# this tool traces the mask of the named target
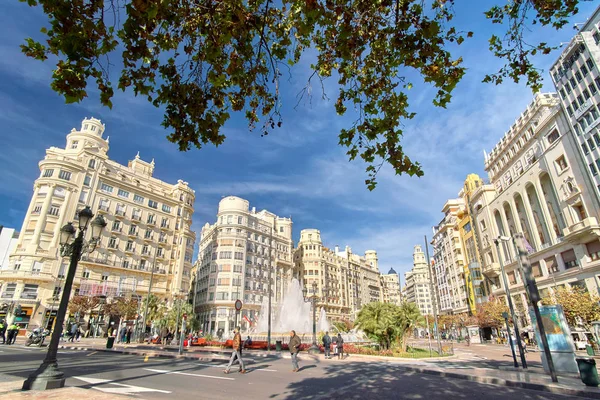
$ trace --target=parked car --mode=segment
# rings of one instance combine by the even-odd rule
[[[578,331],[576,331],[571,333],[575,346],[577,350],[584,350],[586,349],[586,345],[591,345],[593,341],[593,337],[592,333],[588,332]]]

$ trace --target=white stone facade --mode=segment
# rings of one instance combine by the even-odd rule
[[[585,161],[585,171],[594,184],[593,193],[600,198],[600,6],[582,27],[564,49],[560,56],[550,69],[551,75],[558,94],[570,128],[578,145],[579,152]]]
[[[416,245],[414,248],[413,259],[413,267],[411,271],[405,273],[405,286],[403,290],[404,300],[410,303],[415,303],[423,315],[433,315],[433,309],[430,284],[431,284],[431,280],[429,268],[425,255],[420,245]]]
[[[216,223],[212,225],[206,224],[202,229],[199,253],[196,264],[195,311],[205,332],[215,334],[220,329],[225,333],[229,333],[236,323],[246,330],[257,322],[261,306],[268,295],[268,272],[271,267],[271,276],[272,304],[279,302],[286,290],[288,282],[292,279],[292,219],[280,217],[266,210],[257,212],[255,208],[250,209],[249,201],[233,196],[229,196],[220,200]],[[235,303],[239,298],[243,303],[243,308],[240,314],[236,316]]]
[[[486,159],[485,165],[491,183],[478,188],[472,195],[471,199],[475,223],[478,229],[485,281],[491,294],[504,298],[504,289],[500,275],[500,264],[494,240],[500,236],[512,236],[517,233],[523,233],[530,247],[529,259],[542,296],[547,295],[554,288],[565,285],[585,286],[590,291],[598,292],[597,275],[600,271],[600,251],[598,213],[594,192],[595,188],[586,176],[586,167],[582,164],[578,149],[557,95],[553,94],[539,94],[531,103]],[[512,242],[500,242],[501,258],[505,265],[511,294],[522,324],[527,324],[527,305],[521,273],[516,262],[516,252]]]
[[[433,268],[433,281],[435,288],[436,302],[439,312],[443,314],[460,314],[468,311],[468,295],[465,285],[464,269],[465,265],[465,255],[459,229],[459,214],[465,213],[465,204],[462,198],[448,200],[441,211],[445,214],[441,222],[433,228],[433,236],[432,240],[434,261]]]
[[[382,286],[383,302],[392,304],[401,305],[402,299],[399,276],[393,268],[386,274],[381,275]]]
[[[49,317],[49,308],[57,308],[56,299],[61,292],[68,265],[68,259],[60,257],[59,233],[62,226],[71,221],[77,226],[76,213],[87,205],[96,213],[102,214],[108,223],[95,252],[83,255],[76,274],[72,294],[112,296],[146,296],[154,264],[153,293],[169,303],[173,294],[189,290],[195,236],[191,229],[195,192],[184,182],[169,184],[153,177],[154,162],[144,162],[138,155],[127,167],[108,159],[109,141],[103,138],[105,127],[99,119],[83,119],[80,129],[74,129],[67,135],[65,148],[52,147],[47,149],[45,158],[39,162],[40,176],[34,183],[34,191],[25,217],[16,248],[10,257],[9,269],[3,269],[0,279],[2,285],[1,302],[18,303],[26,313],[21,325],[52,325],[54,319]]]
[[[331,321],[347,319],[352,321],[363,305],[372,302],[382,301],[382,287],[376,251],[372,250],[366,251],[364,257],[354,253],[348,245],[342,252],[337,246],[333,249],[324,246],[321,237],[320,231],[313,229],[306,229],[301,231],[300,241],[294,252],[295,276],[300,277],[303,284],[311,294],[313,282],[317,282],[318,292],[321,301],[317,306],[326,308],[327,318]]]

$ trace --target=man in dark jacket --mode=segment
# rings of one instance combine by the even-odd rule
[[[239,363],[240,367],[239,373],[244,373],[246,372],[243,361],[241,356],[242,344],[242,340],[239,326],[234,331],[234,336],[233,341],[231,358],[229,363],[224,371],[225,375],[229,373],[231,367],[237,358]]]
[[[331,338],[328,334],[328,332],[326,332],[322,339],[323,344],[324,348],[325,359],[329,359],[331,358],[330,353],[331,342]]]
[[[293,368],[292,372],[299,372],[298,359],[297,357],[300,350],[301,341],[294,330],[293,329],[290,333],[289,350],[290,350]]]
[[[338,359],[343,359],[343,339],[341,335],[341,333],[338,333],[337,339],[337,343],[336,345],[337,347]]]

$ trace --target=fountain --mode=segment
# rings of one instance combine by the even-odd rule
[[[273,303],[272,316],[272,322],[271,331],[276,333],[285,334],[294,329],[298,334],[303,333],[312,333],[312,306],[310,301],[306,302],[303,295],[301,285],[297,279],[293,279],[288,287],[281,303],[278,307]],[[268,332],[268,298],[264,297],[255,332],[260,333]],[[317,331],[325,331],[329,330],[329,324],[326,317],[325,309],[321,308],[317,323]]]

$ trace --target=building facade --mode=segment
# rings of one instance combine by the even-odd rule
[[[29,324],[51,327],[69,260],[60,256],[60,228],[72,220],[75,226],[78,211],[88,205],[94,213],[103,215],[107,223],[96,251],[83,254],[76,273],[72,294],[109,297],[120,296],[146,296],[152,275],[151,292],[168,303],[174,294],[189,290],[195,234],[191,230],[195,192],[181,179],[175,184],[169,184],[153,177],[155,163],[143,161],[138,155],[125,167],[108,158],[109,140],[104,138],[105,127],[99,119],[83,119],[80,129],[74,129],[67,135],[65,148],[52,147],[47,149],[45,158],[39,162],[40,176],[34,183],[34,190],[15,249],[10,257],[8,269],[3,269],[0,279],[2,285],[1,302],[9,306],[21,305],[23,312],[20,322],[23,328]]]
[[[477,305],[487,300],[486,294],[483,284],[483,278],[481,270],[481,260],[477,238],[477,226],[473,224],[471,194],[478,188],[484,185],[483,180],[476,174],[469,174],[464,183],[463,188],[459,194],[463,200],[465,206],[458,215],[460,219],[458,225],[465,258],[464,268],[465,286],[468,310],[471,314],[475,313]]]
[[[448,199],[442,210],[444,217],[440,223],[433,228],[433,236],[432,240],[433,250],[433,281],[435,288],[436,303],[441,314],[457,314],[469,312],[469,295],[466,284],[465,273],[466,268],[463,242],[461,238],[461,228],[465,227],[463,215],[467,214],[463,198]]]
[[[314,281],[317,283],[317,294],[320,300],[316,305],[326,310],[328,321],[345,320],[353,320],[360,308],[365,304],[384,300],[376,250],[366,251],[364,257],[354,253],[348,245],[342,252],[337,245],[332,249],[324,246],[319,230],[313,229],[306,229],[301,231],[300,240],[294,252],[295,274],[311,294]]]
[[[561,108],[558,96],[554,94],[541,94],[536,97],[485,159],[485,166],[491,184],[479,186],[471,195],[474,223],[479,233],[479,245],[483,265],[482,270],[490,294],[504,298],[504,287],[500,274],[500,262],[505,264],[510,292],[523,325],[528,324],[527,302],[521,274],[516,261],[515,247],[511,241],[500,240],[497,247],[495,242],[500,236],[509,237],[522,232],[527,242],[532,269],[542,296],[548,296],[555,288],[563,286],[582,286],[593,292],[598,292],[598,274],[600,270],[600,228],[595,196],[595,185],[588,179],[586,166],[580,162],[579,146],[571,132],[568,118]]]
[[[402,301],[400,282],[399,276],[395,270],[392,267],[389,272],[381,275],[382,287],[383,302],[389,303],[400,305]]]
[[[414,248],[413,257],[413,267],[411,271],[405,273],[405,286],[403,291],[404,299],[407,302],[416,304],[423,315],[433,315],[433,309],[430,285],[431,281],[428,263],[427,263],[425,255],[420,245],[416,245]]]
[[[550,72],[571,132],[578,145],[577,149],[584,161],[585,168],[584,172],[593,183],[593,189],[596,199],[600,198],[600,69],[600,6],[593,14],[568,44],[555,63],[551,67]]]
[[[277,304],[282,298],[293,275],[293,261],[292,222],[291,218],[280,217],[266,210],[257,212],[255,206],[251,209],[248,201],[234,196],[229,196],[221,199],[218,209],[217,220],[213,225],[206,224],[202,229],[198,259],[195,267],[196,275],[194,303],[194,309],[204,331],[213,334],[220,330],[228,333],[235,327],[236,321],[245,330],[257,321],[261,308],[269,294],[269,268],[271,268],[271,291],[273,304]],[[239,299],[244,303],[240,315],[236,314],[235,303]]]

